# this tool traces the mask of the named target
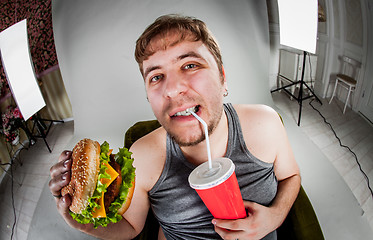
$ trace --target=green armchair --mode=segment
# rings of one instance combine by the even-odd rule
[[[323,234],[316,215],[304,189],[301,186],[298,196],[293,205],[287,217],[282,225],[277,230],[279,240],[324,240]],[[129,148],[138,139],[154,130],[160,126],[157,120],[150,120],[148,121],[143,121],[135,123],[132,127],[129,128],[125,134],[125,140],[124,147]],[[138,240],[157,239],[159,229],[159,225],[151,210],[149,210],[148,216],[143,231],[134,239]]]

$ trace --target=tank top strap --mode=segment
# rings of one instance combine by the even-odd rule
[[[225,156],[228,158],[233,154],[234,150],[238,148],[239,146],[242,150],[246,148],[244,140],[242,132],[241,126],[238,115],[236,111],[231,103],[224,103],[224,108],[226,115],[228,123],[228,140],[226,154]]]

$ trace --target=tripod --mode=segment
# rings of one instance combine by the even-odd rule
[[[281,90],[284,90],[289,94],[295,99],[296,99],[299,105],[299,111],[298,122],[298,126],[300,126],[301,117],[302,109],[302,103],[303,101],[312,97],[315,97],[318,102],[322,105],[322,103],[311,88],[304,82],[304,77],[306,60],[307,52],[305,51],[303,51],[303,64],[302,69],[301,80],[299,80],[285,86],[272,90],[271,89],[271,93]],[[300,87],[298,97],[294,96],[287,88],[294,85],[298,85],[296,84],[300,84]],[[303,91],[304,85],[309,91],[311,93],[307,96],[303,96]]]
[[[43,119],[39,117],[37,113],[31,117],[32,122],[33,120],[33,125],[31,130],[30,131],[25,121],[21,123],[20,126],[25,132],[29,139],[29,147],[34,144],[35,144],[36,140],[36,138],[42,138],[48,149],[50,153],[52,152],[48,143],[46,139],[49,132],[53,123],[57,122],[61,123],[65,123],[64,122],[63,120],[55,120]],[[46,122],[49,122],[49,125],[47,126]]]
[[[38,114],[35,114],[32,118],[32,119],[34,122],[33,127],[31,131],[31,133],[33,133],[36,125],[37,130],[39,134],[37,135],[32,135],[33,138],[43,138],[44,141],[50,153],[52,152],[46,139],[47,136],[53,123],[56,122],[64,123],[64,121],[62,120],[52,120],[39,118]],[[49,122],[49,126],[46,125],[45,122]]]

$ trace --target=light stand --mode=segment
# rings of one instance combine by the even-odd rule
[[[318,4],[317,0],[299,0],[295,1],[291,0],[278,0],[279,19],[280,35],[280,44],[303,51],[303,64],[301,78],[300,80],[296,79],[296,81],[290,84],[271,91],[271,93],[277,91],[284,89],[288,93],[294,98],[296,99],[299,104],[299,109],[298,126],[300,126],[301,115],[302,111],[302,102],[305,100],[314,96],[321,104],[320,98],[318,99],[313,90],[304,82],[305,67],[307,52],[314,53],[316,52],[317,31],[318,15]],[[300,83],[298,98],[289,92],[286,88]],[[304,85],[310,92],[309,96],[303,96]]]
[[[51,150],[46,140],[48,134],[51,127],[54,122],[64,122],[57,120],[49,120],[40,118],[37,113],[46,105],[38,84],[36,79],[30,52],[29,47],[27,31],[27,20],[25,19],[8,28],[0,33],[0,52],[6,76],[14,98],[24,120],[20,123],[20,127],[25,131],[29,139],[29,146],[34,144],[36,142],[36,138],[43,138],[44,141],[50,153]],[[26,121],[31,118],[33,122],[33,127],[31,131],[28,128]],[[50,122],[48,127],[45,122]],[[38,133],[34,133],[36,128]]]
[[[302,103],[303,101],[312,97],[315,97],[317,101],[321,104],[323,104],[322,103],[318,97],[317,97],[312,88],[310,88],[304,80],[305,68],[307,53],[306,51],[303,51],[303,61],[301,79],[285,86],[272,90],[271,89],[271,93],[281,90],[285,91],[289,94],[295,99],[296,99],[299,105],[298,125],[299,127],[300,125],[301,116],[302,110]],[[299,90],[298,97],[294,96],[287,88],[294,85],[298,85],[296,84],[300,84]],[[304,97],[303,94],[303,86],[306,86],[310,93],[308,96]]]
[[[50,153],[52,152],[48,143],[46,139],[47,136],[53,123],[57,122],[61,123],[65,123],[64,122],[63,120],[55,120],[43,119],[38,116],[38,114],[34,114],[31,118],[34,123],[33,122],[33,127],[31,131],[31,136],[30,134],[31,139],[29,143],[29,146],[32,145],[32,140],[36,138],[42,138],[48,149]],[[34,134],[35,130],[35,126],[38,133],[36,134]],[[45,122],[49,122],[49,123],[48,127]]]

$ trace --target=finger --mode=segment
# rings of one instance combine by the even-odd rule
[[[71,174],[70,172],[66,172],[64,173],[59,175],[49,181],[49,189],[53,196],[57,196],[61,195],[61,189],[65,186],[70,182]]]
[[[70,212],[69,208],[72,202],[71,198],[69,195],[65,195],[60,198],[57,203],[57,209],[60,214],[64,219],[67,224],[72,227],[82,231],[84,230],[88,230],[93,229],[93,224],[81,224],[74,220],[70,214]]]
[[[245,208],[248,207],[252,207],[254,204],[254,202],[246,201],[245,200],[243,201]]]
[[[63,151],[59,157],[59,162],[64,161],[71,158],[72,152],[73,151],[66,150],[64,151]]]
[[[223,229],[227,229],[233,231],[240,231],[244,229],[244,222],[242,219],[234,220],[229,220],[217,219],[213,219],[212,222],[215,226]]]
[[[248,201],[244,201],[244,206],[247,212],[247,215],[252,214],[254,211],[256,207],[256,203]]]
[[[215,230],[222,238],[223,239],[249,239],[245,236],[245,232],[241,231],[235,231],[229,230],[215,226]]]
[[[70,226],[74,220],[73,220],[70,214],[69,208],[71,204],[71,199],[69,195],[66,195],[62,197],[57,201],[57,209],[60,214],[65,220]]]
[[[59,213],[63,216],[70,215],[69,212],[69,207],[71,204],[71,199],[69,195],[64,195],[66,196],[61,197],[57,203],[57,209]]]
[[[50,168],[50,174],[52,179],[59,175],[68,171],[70,171],[72,162],[71,157],[71,152],[66,152],[62,153],[60,157],[58,162]]]

